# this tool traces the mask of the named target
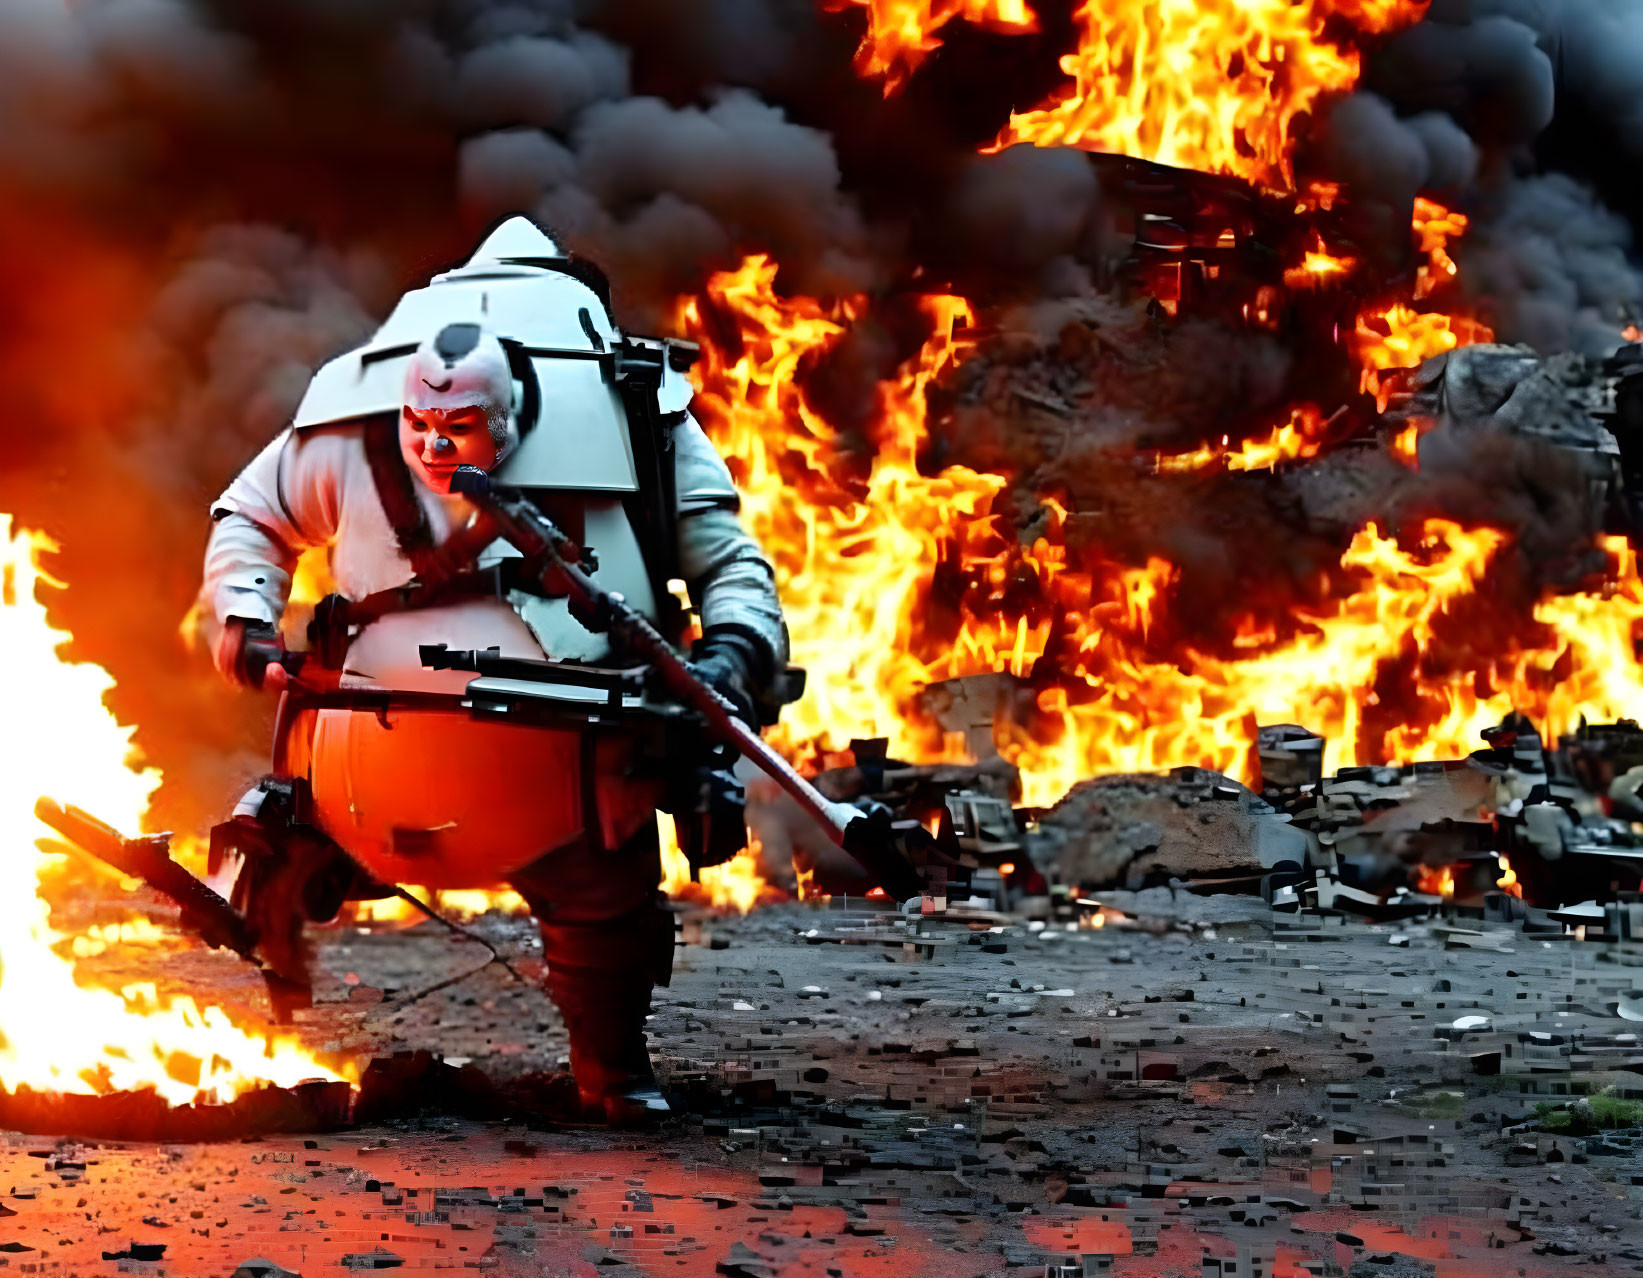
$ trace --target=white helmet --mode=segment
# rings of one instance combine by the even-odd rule
[[[427,287],[406,292],[379,330],[363,345],[326,363],[314,376],[292,422],[296,430],[333,425],[401,410],[407,365],[431,331],[459,321],[478,326],[508,342],[522,380],[512,413],[524,435],[497,475],[506,484],[614,493],[634,492],[640,487],[617,377],[627,338],[615,326],[598,282],[531,220],[516,215],[495,228],[465,264],[434,277]],[[665,419],[684,413],[694,392],[681,362],[662,357],[656,406]],[[725,480],[724,497],[735,492]],[[654,342],[664,356],[672,353]]]
[[[407,365],[403,396],[404,405],[416,411],[481,408],[500,463],[518,444],[520,436],[516,415],[519,399],[507,354],[498,336],[476,323],[460,322],[445,325],[438,333],[418,346]]]

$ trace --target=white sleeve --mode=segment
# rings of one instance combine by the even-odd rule
[[[232,617],[278,625],[288,600],[292,572],[300,552],[311,547],[330,544],[336,535],[348,436],[338,431],[318,430],[295,432],[288,429],[269,444],[212,505],[213,528],[206,551],[201,599],[220,625]]]
[[[773,567],[754,539],[744,529],[737,515],[740,501],[727,467],[699,426],[689,417],[674,430],[678,492],[678,553],[680,569],[705,632],[729,626],[760,642],[775,672],[785,668],[789,655],[788,635],[778,597]]]

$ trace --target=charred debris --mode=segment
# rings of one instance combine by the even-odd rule
[[[1200,896],[1230,894],[1258,897],[1278,912],[1318,911],[1386,919],[1435,914],[1468,915],[1555,933],[1577,926],[1623,939],[1643,920],[1635,903],[1643,883],[1643,728],[1633,721],[1587,726],[1548,744],[1526,720],[1512,719],[1487,733],[1479,749],[1462,759],[1323,770],[1327,741],[1298,724],[1263,725],[1257,738],[1260,780],[1252,787],[1211,769],[1179,766],[1165,774],[1116,774],[1085,779],[1049,809],[1015,806],[1015,771],[993,750],[974,765],[909,765],[887,757],[883,740],[854,742],[856,764],[823,773],[819,786],[833,798],[887,805],[898,821],[918,821],[937,835],[923,908],[926,913],[981,911],[1071,921],[1100,914],[1102,892],[1128,894],[1160,887]],[[818,891],[862,891],[841,864],[818,849],[797,847],[796,862]],[[1010,676],[986,676],[1003,687]]]

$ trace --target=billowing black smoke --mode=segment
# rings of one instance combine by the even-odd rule
[[[613,275],[621,320],[640,329],[664,323],[674,298],[749,252],[773,253],[792,292],[892,294],[913,279],[975,296],[1000,334],[995,356],[958,389],[932,459],[988,460],[1076,499],[1086,532],[1128,557],[1167,553],[1202,590],[1206,619],[1254,572],[1306,579],[1338,543],[1320,508],[1443,505],[1438,495],[1410,498],[1408,472],[1346,467],[1337,502],[1251,477],[1146,501],[1101,448],[1188,446],[1292,401],[1299,372],[1281,342],[1205,318],[1163,327],[1112,290],[1123,202],[1081,153],[1024,149],[977,155],[1008,115],[1054,90],[1074,6],[1043,0],[1041,35],[1006,39],[950,28],[948,44],[890,101],[850,69],[861,15],[823,13],[813,0],[10,0],[0,10],[0,363],[9,392],[0,505],[62,541],[60,617],[81,636],[79,650],[120,676],[119,709],[141,725],[141,745],[173,775],[164,816],[190,826],[221,807],[262,749],[261,702],[231,696],[178,654],[177,628],[194,591],[207,501],[290,414],[311,368],[364,335],[397,294],[464,255],[487,224],[506,212],[531,211]],[[1410,200],[1424,189],[1471,212],[1475,226],[1459,254],[1465,288],[1501,335],[1549,351],[1611,347],[1643,292],[1628,255],[1643,96],[1643,2],[1436,2],[1428,20],[1372,52],[1361,91],[1320,114],[1301,152],[1306,171],[1346,183],[1361,239],[1392,259],[1406,251]],[[870,402],[865,389],[907,352],[901,332],[872,321],[817,375],[846,418]],[[1098,381],[1056,391],[1069,412],[1024,426],[1011,369],[1052,378],[1091,369]],[[1521,472],[1496,458],[1481,506],[1526,529],[1543,503],[1516,500]],[[1284,545],[1263,565],[1240,547]]]
[[[1637,315],[1643,284],[1630,258],[1632,224],[1643,211],[1643,190],[1636,177],[1643,154],[1643,6],[1626,0],[1436,0],[1425,21],[1393,38],[1369,65],[1365,86],[1393,103],[1406,121],[1419,112],[1442,112],[1474,141],[1480,157],[1478,181],[1468,184],[1468,205],[1479,225],[1461,249],[1462,281],[1505,341],[1523,341],[1542,351],[1612,349],[1618,329]]]

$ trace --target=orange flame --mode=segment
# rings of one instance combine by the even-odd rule
[[[1417,868],[1416,890],[1429,895],[1441,896],[1445,899],[1452,899],[1455,891],[1455,883],[1451,866],[1437,867],[1422,865]]]
[[[433,889],[410,885],[406,890],[443,917],[469,921],[490,912],[521,916],[529,911],[526,903],[513,891],[506,889]],[[427,920],[427,914],[399,896],[349,902],[344,915],[352,925],[392,929],[411,926]]]
[[[1465,215],[1449,210],[1434,200],[1417,196],[1413,208],[1413,227],[1420,252],[1427,255],[1427,262],[1418,268],[1415,295],[1417,299],[1425,298],[1457,275],[1457,266],[1447,252],[1449,241],[1463,235],[1469,223]]]
[[[1293,289],[1314,289],[1337,283],[1353,272],[1358,264],[1354,257],[1329,253],[1319,236],[1315,236],[1316,247],[1306,251],[1300,264],[1286,269],[1283,276],[1285,285]]]
[[[1421,543],[1409,550],[1371,524],[1359,533],[1341,561],[1357,580],[1354,591],[1301,618],[1300,631],[1282,641],[1255,635],[1248,650],[1229,657],[1191,651],[1181,654],[1153,653],[1145,636],[1101,625],[1098,616],[1068,618],[1066,645],[1075,645],[1074,670],[1080,678],[1041,691],[1038,702],[1049,729],[1014,743],[1013,756],[1024,772],[1030,802],[1051,802],[1079,778],[1103,771],[1151,771],[1191,762],[1241,774],[1249,755],[1253,722],[1305,722],[1337,745],[1346,760],[1431,757],[1469,750],[1484,722],[1473,713],[1446,724],[1466,680],[1434,681],[1419,691],[1437,704],[1412,707],[1438,719],[1428,728],[1370,730],[1365,721],[1382,667],[1435,646],[1438,624],[1450,605],[1471,592],[1504,537],[1490,529],[1468,530],[1436,519],[1427,523]],[[1160,583],[1167,607],[1173,592],[1173,572]]]
[[[1033,546],[1018,545],[996,500],[1006,481],[957,467],[927,476],[915,464],[927,431],[926,390],[969,346],[958,322],[969,309],[952,297],[925,299],[931,336],[879,391],[878,413],[868,432],[879,450],[869,466],[857,462],[804,388],[803,375],[865,306],[858,298],[829,307],[776,295],[774,266],[760,257],[718,277],[680,311],[683,324],[703,345],[696,408],[735,472],[747,521],[775,563],[799,663],[810,669],[809,692],[773,733],[773,741],[801,764],[815,765],[855,737],[888,736],[893,755],[922,762],[959,757],[962,741],[946,739],[920,708],[920,692],[933,681],[966,674],[1003,671],[1032,682],[1026,704],[1000,728],[1002,752],[1022,769],[1026,803],[1048,804],[1090,774],[1196,764],[1243,774],[1256,722],[1302,722],[1329,737],[1342,762],[1454,758],[1474,749],[1481,730],[1518,708],[1552,731],[1636,711],[1643,694],[1632,644],[1643,631],[1643,595],[1634,554],[1622,539],[1607,541],[1611,571],[1600,590],[1542,600],[1529,627],[1521,620],[1475,637],[1469,612],[1489,604],[1481,585],[1508,538],[1500,531],[1432,519],[1397,536],[1372,524],[1360,530],[1312,604],[1283,606],[1278,620],[1247,616],[1225,651],[1203,651],[1171,638],[1193,601],[1179,598],[1176,568],[1160,558],[1139,566],[1105,563],[1086,550],[1076,562],[1064,541],[1067,510],[1044,501]]]
[[[1085,0],[1075,15],[1081,27],[1078,48],[1059,63],[1072,82],[1055,101],[1013,116],[992,149],[1023,143],[1119,153],[1175,166],[1236,175],[1267,190],[1287,192],[1296,188],[1291,159],[1293,125],[1325,94],[1349,91],[1360,77],[1360,54],[1338,27],[1374,33],[1414,21],[1425,12],[1422,0],[1099,0]]]
[[[1411,469],[1419,469],[1418,454],[1420,438],[1437,424],[1431,418],[1416,418],[1409,421],[1387,440],[1388,449],[1395,458]]]
[[[1430,357],[1468,345],[1492,340],[1493,332],[1488,326],[1469,318],[1432,312],[1420,313],[1399,301],[1379,312],[1366,311],[1358,317],[1355,330],[1358,357],[1362,368],[1360,389],[1374,396],[1381,411],[1390,403],[1391,382],[1381,375],[1388,370],[1414,368]]]
[[[1036,16],[1024,0],[822,0],[826,9],[840,12],[852,6],[867,8],[868,27],[856,54],[855,68],[863,78],[885,77],[885,96],[894,93],[929,55],[942,46],[935,33],[957,18],[1002,34],[1023,34],[1037,30]]]
[[[661,840],[663,875],[662,889],[672,898],[717,909],[745,914],[755,906],[787,899],[787,894],[765,878],[759,844],[751,834],[749,844],[730,861],[718,866],[704,867],[695,881],[691,878],[689,862],[680,848],[673,817],[659,812],[658,819]]]
[[[1360,389],[1376,398],[1378,408],[1384,412],[1390,400],[1392,381],[1382,375],[1390,370],[1414,368],[1430,357],[1468,345],[1494,340],[1492,328],[1472,318],[1435,312],[1418,312],[1401,300],[1388,305],[1365,308],[1357,317],[1352,343],[1361,370]],[[1464,233],[1469,220],[1425,197],[1415,199],[1411,230],[1426,261],[1417,268],[1413,297],[1424,300],[1455,277],[1457,269],[1447,250],[1450,242]]]
[[[37,589],[53,584],[37,563],[49,543],[33,534],[13,532],[9,516],[0,516],[0,667],[7,671],[4,757],[0,772],[0,826],[9,842],[0,858],[0,1086],[83,1094],[150,1088],[167,1102],[224,1101],[265,1081],[287,1086],[313,1077],[339,1078],[288,1038],[239,1029],[219,1007],[198,1005],[193,998],[162,996],[152,983],[133,983],[116,992],[80,984],[71,961],[58,955],[74,943],[51,927],[48,903],[39,894],[39,874],[57,857],[30,846],[47,833],[32,814],[35,800],[44,793],[81,806],[127,828],[138,828],[161,774],[133,762],[132,729],[118,723],[102,701],[114,683],[100,667],[63,662],[56,651],[70,637],[51,626]],[[128,936],[105,931],[90,939],[102,945],[150,939],[142,929]]]
[[[1232,448],[1224,437],[1218,446],[1207,444],[1187,453],[1158,455],[1155,467],[1158,472],[1190,472],[1221,467],[1235,471],[1268,470],[1283,462],[1308,458],[1318,455],[1323,445],[1322,434],[1326,424],[1319,410],[1314,405],[1300,405],[1291,410],[1290,420],[1275,428],[1264,438],[1247,440]]]
[[[1598,590],[1544,598],[1534,609],[1534,619],[1554,637],[1553,642],[1515,655],[1509,674],[1512,683],[1524,689],[1524,710],[1554,734],[1572,730],[1583,718],[1596,724],[1636,716],[1643,703],[1643,666],[1639,662],[1639,648],[1643,641],[1643,579],[1639,578],[1638,552],[1623,537],[1612,536],[1601,539],[1609,565]]]
[[[924,299],[932,335],[893,380],[880,384],[874,441],[878,451],[866,478],[855,475],[834,427],[808,402],[797,380],[800,370],[835,343],[865,306],[859,298],[826,309],[810,298],[782,299],[773,290],[777,266],[761,255],[709,280],[703,295],[682,306],[678,323],[702,344],[695,409],[729,463],[741,493],[743,520],[775,564],[793,644],[793,661],[810,672],[808,696],[785,712],[770,740],[803,764],[816,765],[824,751],[842,751],[853,737],[887,734],[895,756],[940,754],[940,732],[903,714],[930,680],[930,667],[911,652],[921,605],[940,551],[955,535],[980,545],[991,538],[987,515],[1005,480],[954,466],[934,477],[920,473],[916,456],[926,437],[925,390],[970,344],[962,329],[972,315],[966,301],[946,296]]]

